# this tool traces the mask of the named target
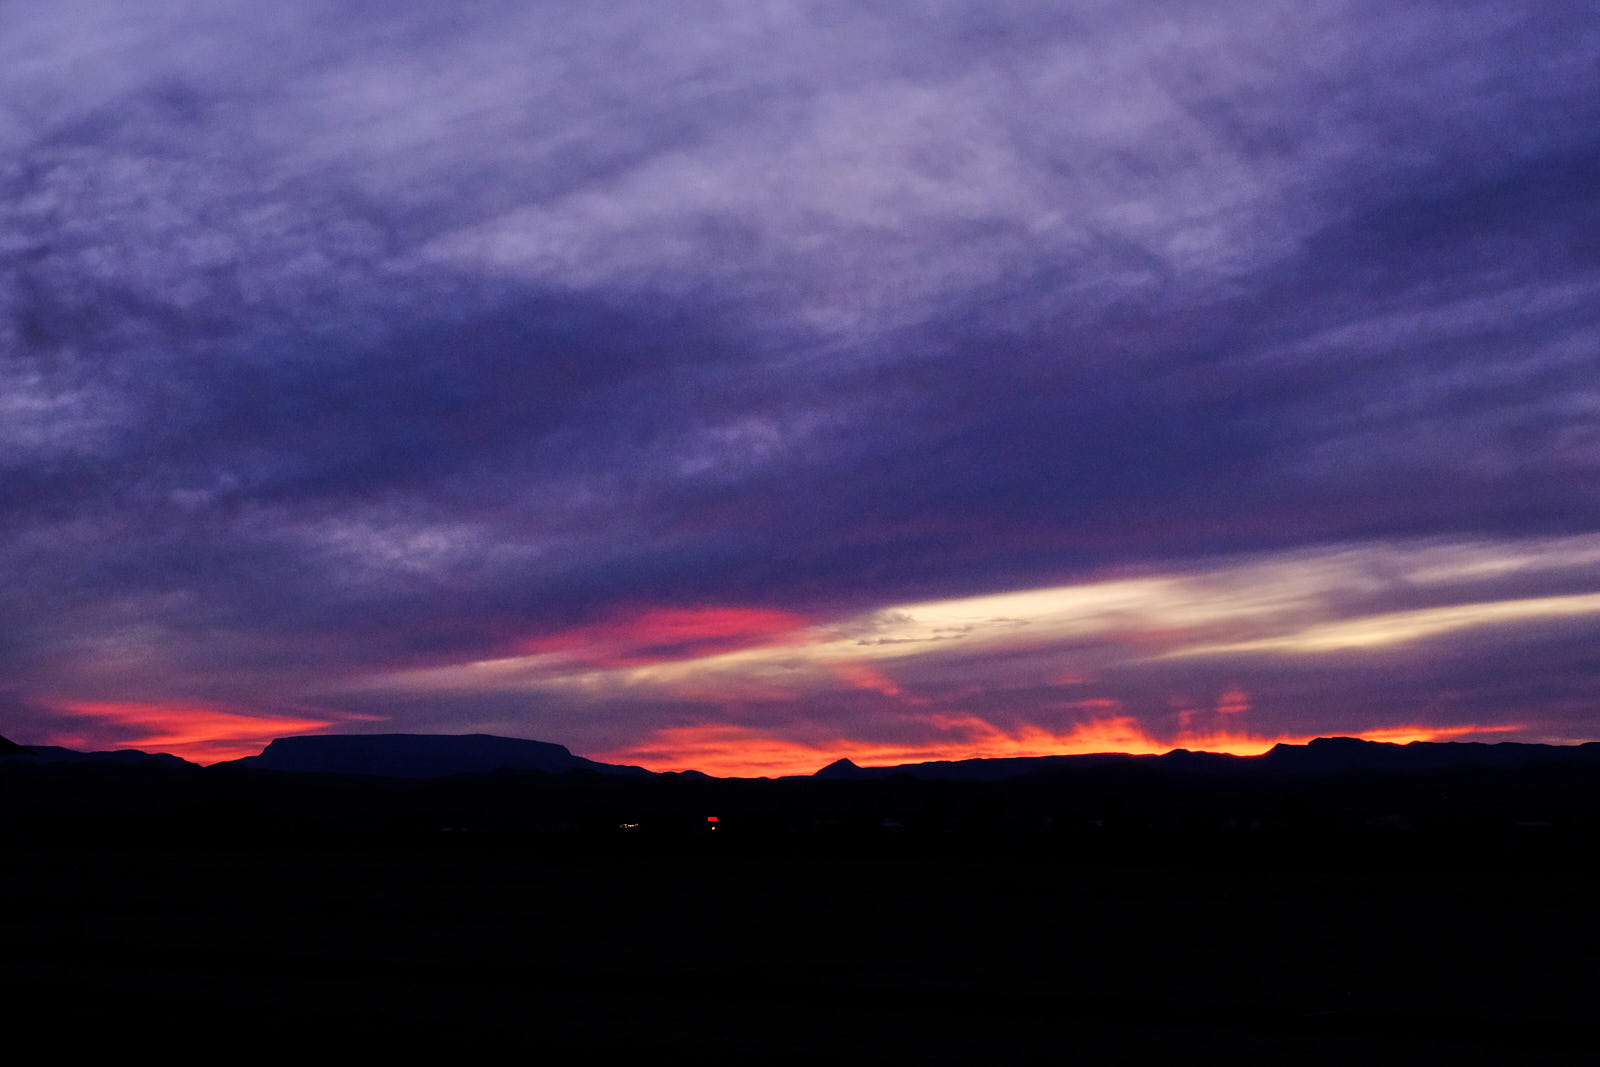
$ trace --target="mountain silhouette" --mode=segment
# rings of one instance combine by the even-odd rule
[[[1533,766],[1600,765],[1600,741],[1568,746],[1517,743],[1413,742],[1402,744],[1345,737],[1317,738],[1304,745],[1280,744],[1260,756],[1241,756],[1177,749],[1162,755],[1099,754],[985,758],[862,768],[846,758],[838,760],[814,773],[815,778],[868,780],[900,776],[937,780],[1001,781],[1042,773],[1111,765],[1139,765],[1194,774],[1270,773],[1276,775],[1325,774],[1358,771],[1418,772],[1465,769],[1518,769]]]
[[[405,778],[424,778],[505,770],[529,770],[551,773],[583,771],[615,775],[650,775],[644,768],[607,764],[575,756],[564,745],[483,734],[454,735],[426,734],[328,735],[297,736],[274,739],[261,754],[232,761],[232,765],[261,770],[355,774]]]
[[[859,779],[870,775],[848,758],[842,758],[815,772],[814,777],[821,778],[846,779]]]
[[[860,767],[848,759],[840,759],[816,772],[810,777],[839,779],[870,780],[902,775],[923,779],[998,781],[1043,771],[1077,767],[1097,766],[1109,763],[1129,763],[1158,758],[1114,753],[1099,754],[987,758],[976,758],[952,761],[930,761],[921,763],[874,767]]]
[[[1305,745],[1279,745],[1255,759],[1264,770],[1282,774],[1326,773],[1352,771],[1420,771],[1497,768],[1512,769],[1534,766],[1600,764],[1600,742],[1569,746],[1518,743],[1430,742],[1419,741],[1402,744],[1369,741],[1347,737],[1316,738]]]
[[[0,736],[0,757],[42,764],[84,764],[157,765],[173,767],[196,767],[199,766],[169,753],[153,753],[132,749],[85,752],[58,746],[43,745],[29,746],[19,745]]]
[[[279,738],[258,756],[200,769],[174,757],[133,752],[79,753],[42,746],[0,757],[0,842],[175,842],[207,847],[261,847],[338,842],[452,848],[519,847],[534,842],[574,849],[737,848],[897,848],[911,853],[992,842],[1107,859],[1160,855],[1185,862],[1248,855],[1324,864],[1427,860],[1586,862],[1600,818],[1600,746],[1437,743],[1389,744],[1334,737],[1249,757],[1177,750],[1160,756],[1115,754],[932,762],[895,767],[863,767],[841,759],[813,775],[778,778],[714,778],[695,772],[657,773],[580,758],[559,744],[484,735],[328,735]]]

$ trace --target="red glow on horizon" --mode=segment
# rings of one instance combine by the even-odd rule
[[[579,662],[606,668],[635,667],[795,642],[800,631],[811,625],[811,620],[779,610],[727,607],[657,608],[635,615],[589,624],[520,642],[517,651],[523,655],[559,654]]]
[[[719,777],[769,777],[810,774],[842,757],[864,766],[987,758],[1118,753],[1133,755],[1160,755],[1179,748],[1239,756],[1259,756],[1279,744],[1302,745],[1327,734],[1262,736],[1241,732],[1182,733],[1163,741],[1147,733],[1131,715],[1116,715],[1075,724],[1066,731],[1054,731],[1029,723],[1008,731],[973,715],[931,715],[926,721],[951,737],[922,744],[866,743],[840,739],[812,743],[777,737],[754,728],[727,724],[710,724],[662,729],[648,743],[594,755],[596,759],[644,766],[657,771],[694,769]],[[1406,725],[1337,734],[1379,742],[1441,741],[1482,733],[1502,733],[1521,729],[1516,725],[1469,725],[1445,727]]]
[[[76,723],[77,729],[57,731],[47,737],[46,743],[81,749],[130,749],[169,753],[197,763],[209,764],[258,754],[272,739],[288,735],[316,732],[335,724],[336,720],[271,716],[198,704],[155,704],[120,702],[59,702],[51,706],[65,714],[100,721],[93,724]]]

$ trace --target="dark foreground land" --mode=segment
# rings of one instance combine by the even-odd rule
[[[193,1052],[306,1051],[668,1055],[786,1061],[1185,1063],[1592,1063],[1600,934],[1591,879],[1577,870],[1388,862],[1346,871],[1240,862],[1197,865],[1032,855],[968,843],[952,853],[920,846],[741,848],[704,840],[693,845],[525,850],[475,844],[337,849],[15,848],[0,863],[0,994],[13,1035],[33,1031],[60,1043]]]
[[[1597,1061],[1600,934],[1591,861],[1600,837],[1600,778],[1588,765],[1275,773],[1077,765],[1005,781],[837,778],[760,782],[520,771],[413,780],[167,765],[20,764],[0,768],[0,1011],[14,1040],[42,1038],[62,1052],[495,1057],[662,1060],[686,1052],[703,1061],[956,1063],[1591,1064]]]

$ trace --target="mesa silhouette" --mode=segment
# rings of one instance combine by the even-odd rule
[[[509,770],[528,770],[552,773],[587,771],[604,774],[649,775],[645,768],[608,764],[574,756],[565,746],[540,741],[485,735],[384,734],[380,735],[305,735],[275,739],[258,755],[231,762],[259,770],[360,774],[415,778]]]

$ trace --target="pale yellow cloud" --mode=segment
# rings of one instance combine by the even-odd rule
[[[1467,628],[1600,614],[1600,591],[1530,598],[1461,600],[1507,574],[1541,575],[1592,587],[1600,583],[1591,564],[1600,559],[1600,537],[1515,542],[1382,543],[1253,557],[1195,569],[969,597],[903,604],[793,629],[769,643],[729,651],[694,653],[649,663],[605,662],[603,648],[587,664],[547,652],[392,674],[362,682],[367,687],[435,691],[559,691],[602,699],[655,696],[693,700],[783,700],[849,685],[856,688],[868,669],[879,694],[903,690],[898,674],[914,662],[952,661],[1010,650],[1057,651],[1064,661],[1130,664],[1183,657],[1265,653],[1332,653],[1426,640]],[[1405,611],[1380,610],[1401,596],[1437,603]]]
[[[1600,614],[1600,593],[1468,604],[1374,615],[1311,626],[1289,634],[1241,642],[1194,646],[1170,651],[1164,658],[1254,652],[1323,653],[1407,643],[1467,628],[1542,619],[1555,619]]]

